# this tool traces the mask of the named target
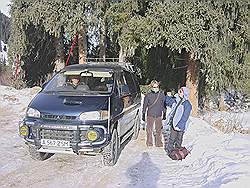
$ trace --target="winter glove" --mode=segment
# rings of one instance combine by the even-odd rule
[[[142,116],[142,121],[146,122],[145,121],[145,113],[143,113]]]
[[[166,120],[166,112],[164,112],[163,115],[162,120]]]

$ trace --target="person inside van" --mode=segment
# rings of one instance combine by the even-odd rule
[[[72,86],[75,90],[76,89],[80,83],[80,81],[79,76],[74,75],[70,75],[72,76],[69,76],[69,80],[68,85]]]
[[[101,82],[104,82],[107,88],[108,92],[111,92],[113,85],[113,79],[108,77],[105,78],[104,76],[101,80]]]
[[[70,75],[68,79],[69,80],[68,82],[68,86],[70,86],[74,89],[88,90],[89,88],[86,84],[82,84],[80,81],[80,76],[76,75]]]
[[[95,78],[93,85],[93,90],[98,91],[107,91],[108,89],[105,83],[105,78]]]

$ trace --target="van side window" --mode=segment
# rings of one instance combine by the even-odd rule
[[[126,71],[125,74],[125,78],[128,85],[129,89],[132,94],[136,93],[136,88],[132,77],[131,73],[130,73]]]
[[[116,81],[118,81],[118,85],[125,85],[126,84],[125,79],[123,74],[122,72],[118,80]]]
[[[120,96],[122,100],[123,104],[123,107],[126,108],[130,106],[131,106],[132,102],[131,93],[131,91],[128,84],[126,79],[125,78],[123,71],[120,75],[119,79],[117,80]]]
[[[135,74],[132,74],[133,79],[135,84],[135,86],[137,93],[140,93],[140,87],[139,83],[138,78]]]

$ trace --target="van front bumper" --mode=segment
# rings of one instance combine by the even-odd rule
[[[42,123],[38,121],[25,121],[25,120],[21,123],[29,127],[29,134],[24,138],[27,144],[31,144],[36,146],[38,151],[42,152],[53,153],[70,153],[74,154],[85,153],[83,154],[92,153],[100,153],[105,146],[107,146],[110,140],[110,136],[107,131],[106,124],[99,124],[81,125],[83,124],[75,125],[68,124],[50,123]],[[87,136],[88,131],[94,131],[97,135],[97,139],[93,141],[90,141]],[[64,142],[68,145],[62,147],[58,142]],[[47,143],[45,145],[44,142],[46,139]]]

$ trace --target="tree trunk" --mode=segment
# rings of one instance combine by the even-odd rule
[[[199,68],[197,62],[195,62],[195,60],[190,57],[190,53],[186,52],[185,53],[185,60],[187,65],[186,82],[186,88],[187,86],[190,90],[190,96],[189,98],[192,105],[192,115],[194,116],[198,116],[198,90]]]
[[[107,44],[106,37],[106,24],[104,20],[101,21],[100,34],[100,52],[99,56],[101,59],[102,57],[104,61],[106,57],[106,42]]]
[[[87,51],[87,41],[86,30],[85,26],[82,26],[79,33],[78,37],[79,53],[79,64],[82,64],[86,63]]]
[[[119,57],[119,62],[124,62],[125,58],[125,54],[123,50],[122,46],[120,46]]]
[[[56,38],[55,42],[56,52],[56,59],[55,63],[54,72],[58,72],[59,71],[65,67],[64,52],[63,40],[62,36],[58,36],[60,37]]]
[[[226,106],[224,101],[224,97],[225,97],[224,93],[221,92],[219,102],[219,111],[226,111]]]

